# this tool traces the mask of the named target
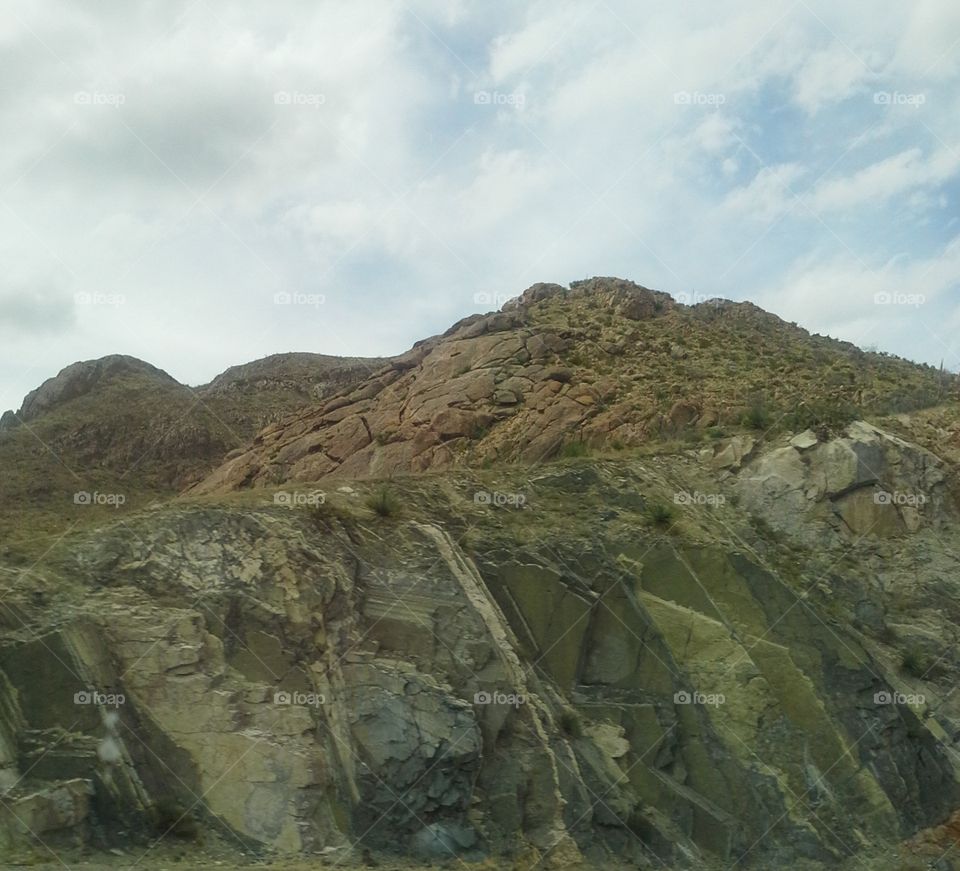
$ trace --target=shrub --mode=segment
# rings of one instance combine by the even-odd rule
[[[365,502],[366,506],[377,515],[381,517],[393,517],[399,514],[400,508],[400,502],[388,486],[382,486],[368,496]]]
[[[661,527],[669,526],[673,521],[675,514],[674,509],[670,506],[664,503],[658,502],[653,502],[648,505],[645,513],[648,520],[651,524]]]
[[[768,430],[771,424],[771,414],[765,399],[760,393],[750,398],[747,410],[743,419],[743,424],[755,430]]]
[[[571,442],[564,445],[561,451],[562,458],[576,458],[589,456],[589,447],[582,441]]]
[[[901,660],[901,668],[910,675],[918,679],[931,680],[943,675],[944,669],[941,663],[931,654],[915,647],[909,647],[903,654]]]
[[[851,403],[839,400],[804,403],[785,417],[785,423],[788,428],[795,431],[811,429],[841,430],[859,417],[859,409]]]

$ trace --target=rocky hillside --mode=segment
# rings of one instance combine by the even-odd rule
[[[57,867],[94,859],[105,867],[367,867],[746,869],[919,871],[960,869],[960,508],[957,473],[960,416],[952,381],[929,369],[812,335],[748,305],[722,302],[689,308],[625,281],[598,279],[565,288],[537,285],[499,313],[466,320],[311,409],[289,412],[180,498],[110,506],[83,527],[61,515],[62,532],[26,567],[0,557],[0,862]],[[284,381],[251,368],[211,386],[240,396],[253,383]]]
[[[204,476],[231,450],[247,443],[260,428],[296,409],[310,405],[362,379],[385,362],[379,359],[343,358],[309,354],[278,355],[228,370],[208,385],[191,389],[144,361],[120,354],[73,364],[29,394],[18,412],[7,412],[0,421],[0,540],[0,552],[30,554],[64,529],[64,516],[82,524],[114,514],[114,505],[82,504],[74,508],[75,493],[118,495],[131,507],[170,496]]]
[[[748,424],[759,431],[840,425],[865,414],[931,405],[956,391],[955,380],[931,369],[809,333],[747,303],[714,301],[691,307],[676,304],[671,297],[619,279],[596,278],[565,287],[536,284],[496,313],[464,319],[442,335],[425,340],[358,384],[337,393],[324,404],[271,425],[197,488],[201,492],[337,476],[377,476],[497,462],[536,462],[589,448],[628,448],[673,438],[696,440]]]

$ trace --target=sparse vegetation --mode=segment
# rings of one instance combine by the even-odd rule
[[[943,675],[945,670],[939,659],[930,653],[915,646],[909,646],[903,653],[901,660],[901,669],[912,677],[924,680],[933,680]]]
[[[562,447],[560,456],[565,459],[570,458],[582,458],[590,455],[590,450],[587,444],[581,441],[569,442]]]
[[[756,394],[750,398],[747,409],[743,419],[743,424],[755,430],[764,431],[770,428],[773,418],[772,413],[763,394]]]
[[[662,528],[670,526],[675,517],[676,513],[672,506],[662,502],[656,501],[648,504],[646,508],[645,515],[647,520],[651,525]]]
[[[390,487],[386,485],[382,485],[367,497],[364,504],[376,515],[383,518],[388,518],[395,517],[400,514],[401,505],[399,500]]]

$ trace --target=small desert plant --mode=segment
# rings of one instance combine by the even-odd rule
[[[561,451],[561,457],[566,458],[580,458],[589,456],[589,447],[582,441],[571,442],[564,445]]]
[[[743,419],[743,424],[755,430],[766,430],[770,427],[772,417],[765,399],[761,394],[757,394],[750,399],[747,410]]]
[[[400,502],[390,488],[384,485],[369,495],[365,501],[366,506],[378,516],[386,518],[398,515],[400,511]]]
[[[926,680],[932,680],[943,675],[944,669],[940,662],[931,654],[914,647],[910,647],[902,653],[901,666],[904,671],[913,677]]]
[[[647,519],[652,525],[660,527],[665,527],[670,525],[674,519],[675,513],[673,508],[665,503],[657,502],[652,502],[647,507],[645,513]]]

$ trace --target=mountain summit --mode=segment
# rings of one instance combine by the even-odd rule
[[[716,300],[693,306],[677,304],[670,296],[618,278],[594,278],[564,286],[537,283],[494,313],[467,317],[439,336],[431,337],[317,407],[300,412],[263,430],[252,443],[197,486],[197,492],[323,479],[328,476],[376,476],[495,462],[539,462],[567,452],[593,448],[634,447],[662,439],[694,437],[741,425],[748,418],[757,429],[788,425],[798,429],[848,421],[863,413],[905,409],[934,402],[951,387],[935,370],[811,334],[750,304]]]

